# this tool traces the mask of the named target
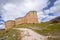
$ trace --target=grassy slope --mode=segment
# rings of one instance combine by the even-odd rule
[[[42,35],[49,36],[47,35],[59,36],[60,36],[60,23],[54,24],[51,25],[50,22],[44,22],[46,23],[34,24],[22,24],[17,26],[17,28],[29,28],[33,30]],[[18,40],[20,34],[17,30],[11,29],[7,30],[4,30],[0,31],[0,39],[4,37],[5,36],[9,36],[5,39],[7,40]],[[60,38],[52,38],[54,39],[50,39],[53,40],[60,40]],[[17,36],[14,37],[11,35],[15,34]],[[35,29],[34,30],[34,28],[35,28]],[[40,29],[40,30],[39,31],[39,29]],[[14,38],[15,38],[16,39],[14,39]]]
[[[20,33],[19,34],[18,30],[13,29],[10,29],[8,30],[4,30],[0,31],[0,40],[19,40],[20,38],[19,39],[20,35],[19,37]]]
[[[31,26],[31,30],[32,29],[38,33],[46,36],[51,35],[55,36],[59,36],[59,38],[55,38],[57,39],[53,38],[53,40],[59,40],[60,39],[60,23],[49,24],[51,23],[47,22],[44,22],[46,23],[34,24],[26,24],[18,25],[17,28],[30,28]],[[34,27],[39,28],[42,30],[33,29]],[[51,40],[52,40],[52,39],[51,38]]]
[[[26,24],[18,25],[17,28],[32,28],[36,27],[37,28],[41,28],[43,30],[37,30],[35,28],[35,32],[36,31],[39,33],[41,32],[44,36],[45,34],[46,33],[55,31],[59,31],[60,29],[60,22],[59,24],[55,24],[51,25],[47,22],[46,23],[34,24]]]

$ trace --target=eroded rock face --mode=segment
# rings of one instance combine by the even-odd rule
[[[37,33],[30,29],[24,28],[16,28],[16,29],[21,31],[21,40],[46,40],[48,39],[44,36]]]

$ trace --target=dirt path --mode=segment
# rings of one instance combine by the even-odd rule
[[[13,28],[21,31],[21,38],[22,36],[21,40],[46,40],[46,37],[37,33],[30,29],[24,28]]]

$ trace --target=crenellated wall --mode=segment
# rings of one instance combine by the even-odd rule
[[[18,25],[28,23],[38,23],[37,12],[35,11],[31,11],[29,12],[23,17],[17,18],[13,21],[11,21],[11,20],[6,22],[5,25],[6,23],[6,28],[10,28],[14,26],[13,25],[17,26]]]

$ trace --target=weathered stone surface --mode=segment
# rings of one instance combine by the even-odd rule
[[[5,23],[5,29],[7,29],[11,28],[15,25],[15,21],[11,20],[7,21]]]
[[[14,26],[14,25],[18,26],[17,25],[28,23],[26,24],[31,23],[38,23],[37,12],[35,11],[31,11],[29,12],[23,17],[17,18],[13,21],[11,21],[11,20],[6,22],[5,24],[6,28],[10,28]]]
[[[15,19],[16,26],[17,25],[25,23],[38,23],[37,12],[35,11],[30,11],[30,12],[25,15],[27,16],[23,16],[25,17]]]

